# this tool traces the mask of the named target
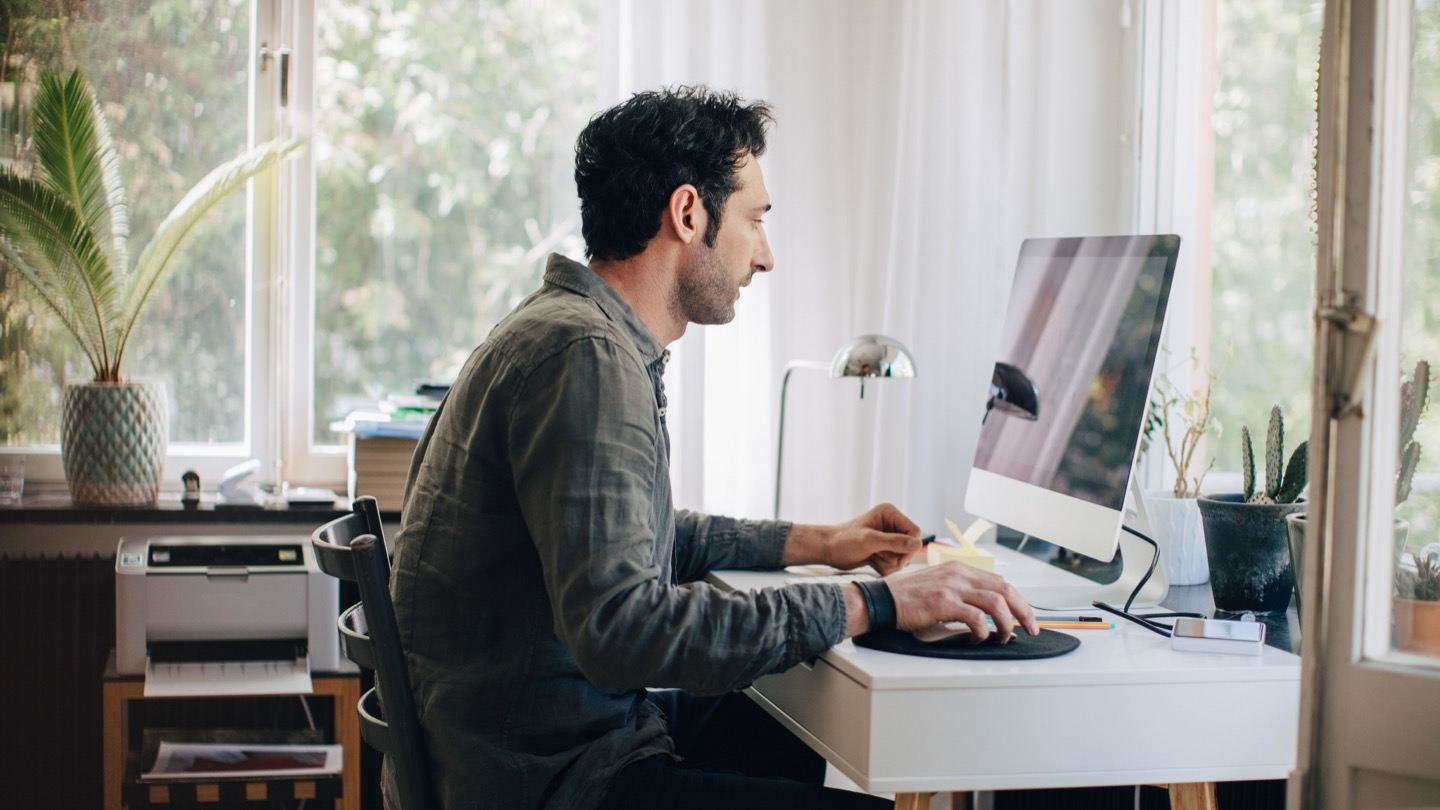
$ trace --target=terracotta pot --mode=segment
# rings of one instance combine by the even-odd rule
[[[1395,647],[1400,650],[1430,655],[1440,655],[1440,601],[1423,601],[1394,597],[1393,602],[1395,625]]]
[[[62,397],[61,452],[68,487],[74,503],[86,505],[127,506],[152,504],[157,500],[168,438],[168,408],[163,386],[152,383],[85,383],[65,385]]]

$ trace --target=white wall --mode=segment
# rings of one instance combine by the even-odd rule
[[[780,374],[789,359],[825,359],[855,334],[877,332],[899,338],[915,355],[919,377],[911,382],[871,382],[861,402],[856,383],[798,371],[791,383],[783,516],[824,522],[848,518],[879,499],[893,500],[929,529],[945,514],[960,516],[998,329],[1020,240],[1026,237],[1130,232],[1134,218],[1139,30],[1128,0],[947,2],[943,0],[738,0],[630,0],[608,5],[602,39],[619,42],[620,55],[601,71],[612,100],[661,83],[702,82],[773,102],[779,120],[762,164],[776,208],[766,217],[778,265],[744,292],[736,321],[723,327],[694,328],[676,345],[669,385],[677,504],[750,517],[770,514]]]
[[[775,381],[786,359],[824,358],[855,333],[878,332],[897,337],[914,352],[920,376],[909,383],[870,384],[862,403],[852,382],[797,375],[792,385],[784,515],[807,520],[840,520],[881,499],[894,500],[928,528],[939,527],[941,514],[960,516],[987,383],[1018,245],[1024,237],[1127,232],[1133,220],[1136,28],[1121,27],[1123,3],[1026,2],[1003,4],[826,2],[788,2],[769,17],[770,95],[781,116],[767,168],[777,200],[774,235],[778,269],[772,281]],[[748,458],[735,467],[764,470],[760,459]]]

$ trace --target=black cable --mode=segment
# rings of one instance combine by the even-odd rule
[[[1121,528],[1151,545],[1154,551],[1151,562],[1146,572],[1129,595],[1122,610],[1101,601],[1091,602],[1093,606],[1136,623],[1162,636],[1169,637],[1173,632],[1173,626],[1160,622],[1151,621],[1155,618],[1207,618],[1201,614],[1188,612],[1170,612],[1142,615],[1131,612],[1132,605],[1153,574],[1158,564],[1160,553],[1158,543],[1143,533],[1129,526],[1122,524]]]

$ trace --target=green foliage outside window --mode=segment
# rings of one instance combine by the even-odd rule
[[[1215,386],[1212,402],[1213,417],[1226,426],[1253,423],[1277,404],[1292,417],[1288,430],[1291,436],[1308,436],[1313,339],[1311,312],[1316,252],[1311,216],[1311,166],[1315,119],[1315,93],[1322,5],[1317,0],[1222,0],[1217,7],[1216,90],[1214,99],[1215,169],[1212,260],[1213,278],[1211,357],[1234,357]],[[1241,470],[1240,441],[1211,442],[1217,472]]]
[[[553,250],[580,256],[578,207],[572,179],[574,139],[597,106],[596,3],[561,0],[490,2],[375,0],[321,0],[317,4],[316,138],[317,191],[314,438],[319,444],[338,441],[328,422],[393,392],[407,392],[420,380],[450,381],[471,350],[506,312],[539,286],[545,256]]]

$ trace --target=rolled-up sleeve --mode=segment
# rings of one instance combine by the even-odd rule
[[[684,582],[698,580],[711,570],[727,568],[779,568],[783,560],[784,549],[792,524],[787,521],[756,521],[709,515],[685,510],[675,510],[677,581]]]
[[[538,364],[521,383],[507,436],[520,510],[539,555],[557,635],[590,681],[600,688],[680,687],[705,695],[741,688],[761,675],[788,668],[831,647],[844,638],[845,612],[841,588],[833,584],[803,584],[743,593],[726,592],[704,583],[673,584],[662,580],[653,515],[660,438],[653,388],[639,360],[602,335],[576,340]],[[684,518],[690,537],[701,534],[700,552],[687,565],[777,564],[784,540],[780,524],[717,523]]]

